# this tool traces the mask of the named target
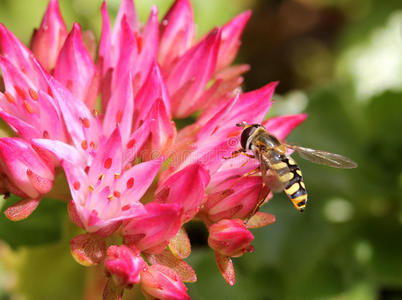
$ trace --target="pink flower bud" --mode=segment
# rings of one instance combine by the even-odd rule
[[[125,286],[139,283],[140,279],[140,274],[146,266],[145,262],[141,256],[139,250],[135,248],[130,248],[124,245],[119,246],[113,245],[108,248],[107,253],[107,257],[105,261],[105,266],[108,271],[112,276],[118,286]]]
[[[246,252],[253,251],[253,246],[252,248],[251,243],[254,237],[242,220],[238,219],[233,220],[225,219],[217,223],[212,225],[209,229],[209,234],[208,243],[211,248],[215,251],[223,255],[228,256],[236,257],[240,256]]]
[[[177,273],[168,267],[158,264],[154,264],[145,271],[141,272],[141,278],[142,290],[145,295],[152,299],[155,298],[159,299],[182,300],[191,299],[187,293],[187,287],[185,286]]]

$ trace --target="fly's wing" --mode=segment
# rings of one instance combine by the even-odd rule
[[[341,155],[324,151],[294,145],[284,144],[289,148],[294,150],[299,153],[300,157],[315,163],[337,168],[343,168],[348,169],[357,167],[357,163],[348,158]]]
[[[286,186],[287,182],[283,182],[280,180],[280,176],[282,176],[287,173],[290,172],[288,166],[283,164],[283,168],[279,169],[279,170],[274,168],[267,157],[262,153],[258,153],[258,158],[260,162],[261,174],[262,174],[263,182],[274,192],[281,192]]]

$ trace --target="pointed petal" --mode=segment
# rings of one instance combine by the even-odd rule
[[[204,195],[204,191],[210,180],[209,173],[201,164],[198,163],[187,166],[187,167],[172,175],[164,182],[159,186],[156,192],[156,201],[162,203],[175,203],[180,204],[183,208],[182,222],[184,223],[189,221],[199,212]]]
[[[307,118],[307,114],[297,114],[295,115],[290,115],[282,116],[271,118],[264,122],[263,124],[267,131],[276,136],[279,140],[283,140],[287,137],[290,132],[300,124]]]
[[[113,57],[111,35],[111,26],[109,16],[107,9],[106,1],[103,1],[101,9],[102,21],[102,30],[99,45],[99,52],[98,56],[99,56],[98,62],[102,61],[101,71],[102,79],[108,71],[108,69],[112,68],[113,62]]]
[[[123,191],[121,197],[122,199],[126,199],[127,203],[123,203],[123,205],[134,203],[142,197],[153,181],[161,166],[164,158],[160,158],[160,159],[144,162],[136,165],[131,168],[123,173],[119,182],[116,189]]]
[[[241,43],[240,41],[240,37],[251,15],[251,11],[247,11],[240,14],[234,18],[229,22],[222,27],[222,38],[218,56],[217,66],[216,70],[220,70],[227,67],[232,63],[236,56],[239,47]]]
[[[175,2],[161,22],[161,38],[159,54],[159,60],[165,71],[169,72],[169,67],[175,59],[183,55],[192,45],[195,35],[194,20],[192,6],[190,0],[176,0]]]
[[[122,19],[126,18],[128,26],[134,31],[136,30],[138,31],[140,27],[139,25],[140,25],[134,4],[134,1],[130,0],[122,0],[119,9],[118,13],[115,20],[115,24],[113,32],[113,45],[119,31],[121,30],[121,24]]]
[[[138,60],[135,65],[135,73],[136,77],[139,77],[139,81],[138,85],[141,86],[145,81],[151,67],[156,60],[159,47],[159,33],[158,10],[154,5],[151,9],[150,15],[142,33],[142,37],[138,37],[137,39],[139,54]]]
[[[50,72],[54,68],[60,50],[63,45],[68,33],[66,26],[60,12],[59,6],[57,0],[51,0],[49,3],[41,24],[38,30],[35,31],[31,41],[31,48],[33,53],[47,72]]]
[[[134,127],[135,128],[141,123],[145,120],[154,103],[158,99],[160,99],[165,107],[167,115],[170,117],[171,115],[170,100],[168,92],[161,72],[159,66],[154,62],[144,84],[137,93],[135,101],[136,119]]]
[[[36,128],[33,126],[25,122],[20,119],[13,116],[3,111],[0,111],[0,117],[12,128],[14,132],[24,139],[29,140],[37,137],[40,136],[40,131]]]
[[[179,205],[173,204],[148,203],[146,206],[147,213],[143,215],[124,222],[124,227],[123,234],[125,243],[129,245],[133,244],[142,251],[153,254],[157,254],[162,252],[168,244],[170,239],[175,236],[181,225],[180,218],[181,220],[181,210]]]
[[[211,79],[216,66],[216,61],[219,48],[221,33],[220,29],[215,29],[201,41],[185,53],[177,62],[169,73],[165,74],[167,79],[167,85],[170,95],[172,95],[172,111],[174,116],[181,118],[187,116],[199,108],[197,101],[201,96],[207,84]]]
[[[95,74],[95,65],[83,42],[80,27],[77,23],[75,23],[62,48],[58,57],[55,68],[54,73],[55,78],[68,88],[71,92],[91,109],[94,107],[94,103],[96,99],[88,97]]]
[[[26,218],[32,214],[32,213],[37,207],[39,205],[40,199],[25,199],[21,200],[9,207],[4,211],[5,216],[12,221],[18,221],[26,219]]]
[[[147,119],[146,119],[144,123],[136,130],[134,131],[123,146],[123,166],[125,166],[133,161],[138,155],[142,148],[144,144],[147,140],[149,136],[150,132],[150,126],[151,120]]]
[[[121,136],[123,143],[128,141],[129,136],[131,132],[134,111],[134,98],[132,86],[132,78],[129,73],[127,77],[121,78],[121,82],[115,89],[108,103],[103,121],[103,130],[105,135],[108,136],[115,130],[116,126],[119,126],[120,130]]]

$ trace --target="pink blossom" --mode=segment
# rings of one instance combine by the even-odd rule
[[[162,299],[174,299],[181,300],[190,299],[187,293],[187,289],[178,275],[178,274],[171,269],[163,265],[158,264],[154,264],[145,271],[141,272],[141,285],[143,293],[148,296],[153,298]]]
[[[254,248],[250,245],[254,237],[248,229],[244,222],[239,219],[224,219],[217,223],[216,223],[209,228],[209,232],[208,243],[211,248],[216,251],[223,255],[235,257],[240,256],[246,252],[253,251]]]
[[[106,268],[113,278],[118,286],[128,286],[140,283],[140,274],[147,266],[140,254],[140,251],[137,249],[132,247],[130,248],[124,245],[119,246],[113,245],[108,248],[105,263]]]

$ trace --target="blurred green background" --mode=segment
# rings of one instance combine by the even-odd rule
[[[277,222],[269,227],[253,231],[255,251],[235,260],[237,279],[235,287],[227,286],[216,267],[212,252],[205,247],[206,234],[194,223],[189,229],[195,245],[189,261],[198,274],[198,283],[188,285],[192,299],[346,299],[402,299],[402,32],[402,1],[398,0],[218,0],[193,0],[193,5],[200,34],[217,25],[221,25],[244,9],[251,8],[254,13],[244,35],[238,62],[251,64],[251,70],[245,77],[244,90],[255,89],[270,81],[280,80],[271,115],[307,112],[310,116],[287,140],[303,145],[346,155],[357,161],[360,167],[353,170],[339,170],[315,165],[297,158],[303,172],[309,195],[308,207],[301,216],[283,194],[277,194],[263,209],[277,216]],[[64,205],[45,202],[27,221],[14,224],[0,216],[0,237],[17,250],[12,253],[3,245],[0,250],[0,299],[15,299],[4,290],[12,288],[28,299],[79,299],[85,279],[81,267],[73,263],[68,248],[67,233],[72,230],[69,225],[60,223],[66,216]],[[33,29],[39,25],[48,1],[38,0],[0,0],[0,20],[27,44]],[[100,30],[99,0],[75,1],[60,0],[61,11],[69,26],[76,20],[84,28],[93,30],[98,38]],[[173,1],[137,0],[136,5],[144,21],[152,4],[157,4],[163,14]],[[108,1],[111,14],[115,14],[120,1]],[[23,234],[29,230],[29,241]],[[59,267],[65,272],[56,272]]]

